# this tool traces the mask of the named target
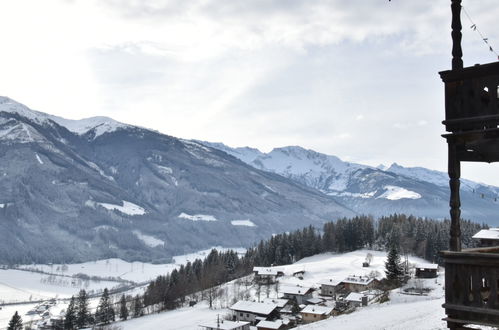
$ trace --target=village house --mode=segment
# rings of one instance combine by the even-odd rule
[[[499,245],[499,228],[492,228],[488,229],[483,229],[476,233],[472,238],[480,241],[479,245],[481,246],[479,247],[488,247],[495,246]]]
[[[415,276],[418,278],[436,278],[438,275],[438,264],[417,264],[415,267]]]
[[[265,303],[246,301],[239,301],[230,308],[233,312],[233,319],[239,321],[247,321],[254,325],[255,324],[260,321],[274,318],[278,317],[277,304]]]
[[[256,325],[257,330],[284,330],[290,328],[288,327],[289,323],[289,320],[276,320],[274,321],[261,321]]]
[[[365,294],[355,292],[351,292],[348,296],[344,298],[344,301],[347,302],[348,306],[358,307],[363,306],[367,306],[368,302],[368,298]]]
[[[254,266],[253,271],[255,275],[255,281],[259,283],[266,284],[271,284],[276,282],[277,278],[284,275],[283,271],[279,269],[271,267],[255,267]]]
[[[232,321],[224,320],[220,320],[218,321],[210,322],[199,325],[203,330],[250,330],[250,323],[248,322]]]
[[[302,317],[303,322],[305,323],[309,323],[314,322],[325,319],[332,315],[333,313],[333,307],[329,307],[312,305],[308,305],[303,309],[302,309],[300,313]]]
[[[285,286],[281,287],[280,291],[282,292],[283,296],[283,298],[287,299],[294,300],[296,301],[298,305],[303,304],[305,304],[308,299],[312,298],[312,294],[313,290],[311,289],[312,288],[299,286],[295,286]]]
[[[320,282],[319,281],[320,287],[320,295],[326,296],[330,296],[334,297],[339,289],[341,289],[341,281],[339,281],[331,279],[327,279]]]
[[[379,281],[374,278],[365,276],[358,276],[352,275],[341,281],[341,283],[348,292],[359,292],[374,289],[378,285]]]

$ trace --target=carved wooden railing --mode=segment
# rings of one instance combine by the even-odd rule
[[[472,324],[494,326],[499,325],[499,247],[492,247],[490,248],[464,249],[460,252],[452,251],[442,251],[441,254],[445,262],[445,303],[443,306],[448,317],[446,319],[452,329],[454,324]]]
[[[491,128],[497,128],[499,124],[499,101],[498,97],[499,79],[499,62],[482,65],[477,65],[458,70],[452,70],[440,72],[440,75],[445,84],[446,119],[443,123],[445,125],[448,132],[458,132],[474,130],[479,130]]]

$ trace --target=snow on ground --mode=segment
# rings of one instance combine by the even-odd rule
[[[442,319],[445,315],[444,310],[441,305],[445,302],[443,297],[438,299],[417,301],[404,303],[388,303],[377,305],[373,305],[359,309],[350,314],[333,317],[327,320],[322,321],[299,327],[298,329],[308,330],[319,329],[331,329],[354,330],[363,329],[378,330],[416,330],[447,329],[446,324]]]
[[[34,300],[45,299],[49,299],[55,297],[71,297],[71,295],[77,294],[80,289],[84,289],[87,291],[115,287],[121,283],[110,281],[96,281],[90,280],[86,281],[63,276],[50,275],[37,273],[26,271],[10,269],[5,270],[1,268],[0,273],[0,302],[14,302]]]
[[[193,221],[219,221],[212,215],[208,215],[200,214],[190,215],[182,212],[178,217],[181,218]]]
[[[39,315],[28,316],[24,314],[36,306],[36,304],[24,304],[20,305],[3,306],[0,310],[0,329],[5,329],[7,326],[9,321],[17,310],[24,323],[30,321]]]
[[[144,209],[144,208],[141,207],[137,205],[127,201],[123,201],[122,200],[123,204],[122,206],[113,204],[105,203],[96,203],[98,204],[109,210],[117,210],[125,214],[132,215],[142,215],[146,213]]]
[[[390,200],[409,199],[419,199],[422,197],[419,193],[402,188],[402,187],[387,185],[388,186],[384,186],[385,192],[381,195],[376,198],[385,198]]]
[[[42,271],[48,273],[68,275],[71,276],[79,273],[103,278],[110,277],[120,277],[121,279],[140,283],[154,279],[160,275],[164,275],[183,264],[185,264],[189,261],[193,262],[196,259],[204,259],[210,252],[214,248],[220,251],[231,249],[241,254],[247,251],[243,248],[225,248],[219,246],[197,252],[173,257],[173,262],[166,264],[155,264],[139,262],[128,262],[117,258],[107,259],[75,264],[58,264],[48,265],[42,264],[26,265],[20,266],[24,269],[33,269]]]
[[[165,242],[161,240],[149,235],[144,234],[137,230],[134,230],[133,232],[136,236],[139,239],[146,245],[150,247],[164,246]]]
[[[36,158],[39,163],[39,164],[43,165],[44,163],[40,157],[36,152],[35,154]]]
[[[231,223],[232,225],[237,226],[241,226],[256,227],[256,225],[250,220],[232,220]]]
[[[186,330],[199,329],[198,325],[207,321],[216,321],[217,314],[219,314],[221,319],[228,311],[227,309],[220,309],[214,310],[209,308],[205,302],[192,307],[187,307],[172,311],[156,314],[134,319],[128,321],[115,323],[116,325],[122,327],[123,330],[134,330],[167,329]]]

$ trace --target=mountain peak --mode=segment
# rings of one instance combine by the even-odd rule
[[[76,134],[81,135],[85,134],[93,130],[95,138],[105,133],[112,132],[120,128],[130,127],[130,125],[124,124],[108,117],[99,116],[81,119],[79,120],[67,119],[60,117],[33,110],[22,104],[4,96],[0,96],[0,112],[14,113],[26,118],[39,124],[46,124],[52,121]]]

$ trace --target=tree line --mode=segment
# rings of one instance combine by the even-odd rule
[[[398,251],[418,256],[432,262],[440,262],[438,251],[448,249],[450,221],[445,221],[395,214],[375,220],[369,216],[358,216],[350,219],[346,218],[324,224],[322,231],[311,226],[292,232],[275,235],[269,239],[260,241],[255,247],[249,248],[243,256],[239,256],[232,250],[221,252],[214,249],[203,261],[198,259],[183,266],[167,275],[157,277],[147,288],[144,297],[144,306],[159,305],[159,309],[174,309],[185,302],[186,297],[200,291],[203,299],[208,299],[211,306],[216,286],[251,273],[254,266],[273,266],[289,264],[303,258],[326,252],[335,252],[340,253],[357,250],[364,247],[388,251],[395,245]],[[462,219],[461,226],[463,248],[474,247],[476,243],[470,237],[485,226]]]

